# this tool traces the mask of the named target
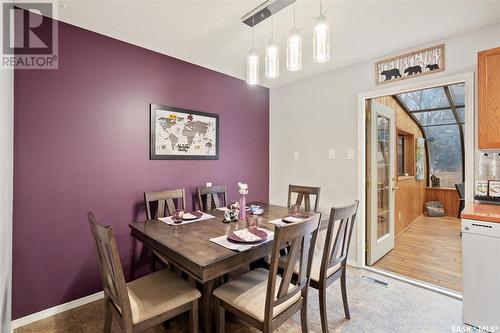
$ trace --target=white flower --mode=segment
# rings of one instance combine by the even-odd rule
[[[244,183],[238,182],[239,192],[240,194],[244,195],[248,194],[248,185]]]

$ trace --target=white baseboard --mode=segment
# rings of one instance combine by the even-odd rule
[[[87,304],[100,299],[104,296],[102,291],[67,303],[65,303],[33,314],[12,321],[11,327],[13,332],[17,328],[24,326],[42,319],[44,319],[71,309]]]

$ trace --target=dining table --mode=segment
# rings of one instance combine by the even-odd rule
[[[165,257],[171,265],[196,280],[202,294],[200,308],[202,320],[202,326],[205,332],[212,332],[214,300],[212,292],[221,282],[226,274],[244,268],[248,268],[250,264],[270,255],[273,245],[272,241],[263,242],[243,251],[234,251],[215,243],[209,239],[226,235],[236,230],[247,228],[247,223],[244,219],[228,223],[223,222],[224,218],[223,207],[204,212],[214,217],[195,222],[177,225],[170,225],[159,220],[149,220],[142,222],[130,223],[131,235],[150,249]],[[269,222],[279,220],[283,217],[292,213],[290,208],[258,202],[252,202],[251,205],[259,205],[265,210],[259,217],[259,228],[273,231],[277,225]],[[315,213],[303,212],[307,216],[311,216]]]

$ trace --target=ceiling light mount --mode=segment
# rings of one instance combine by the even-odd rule
[[[243,23],[251,27],[253,27],[263,21],[275,14],[281,10],[296,2],[298,0],[268,0],[242,17],[241,19]]]

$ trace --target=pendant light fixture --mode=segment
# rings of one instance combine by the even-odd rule
[[[269,79],[275,79],[279,77],[279,49],[277,44],[274,39],[274,17],[272,17],[271,26],[271,38],[267,46],[265,53],[265,77]]]
[[[316,63],[324,63],[329,61],[330,59],[329,27],[326,20],[326,16],[323,13],[322,4],[322,0],[320,0],[320,14],[317,18],[313,30],[313,61]]]
[[[287,42],[287,67],[288,71],[299,71],[302,67],[302,40],[300,35],[298,29],[296,29],[296,6],[294,2],[293,25],[293,27],[288,37]]]
[[[247,58],[247,84],[252,85],[257,85],[259,82],[259,57],[257,52],[255,51],[254,46],[254,27],[252,27],[252,47],[249,51],[249,54]]]

